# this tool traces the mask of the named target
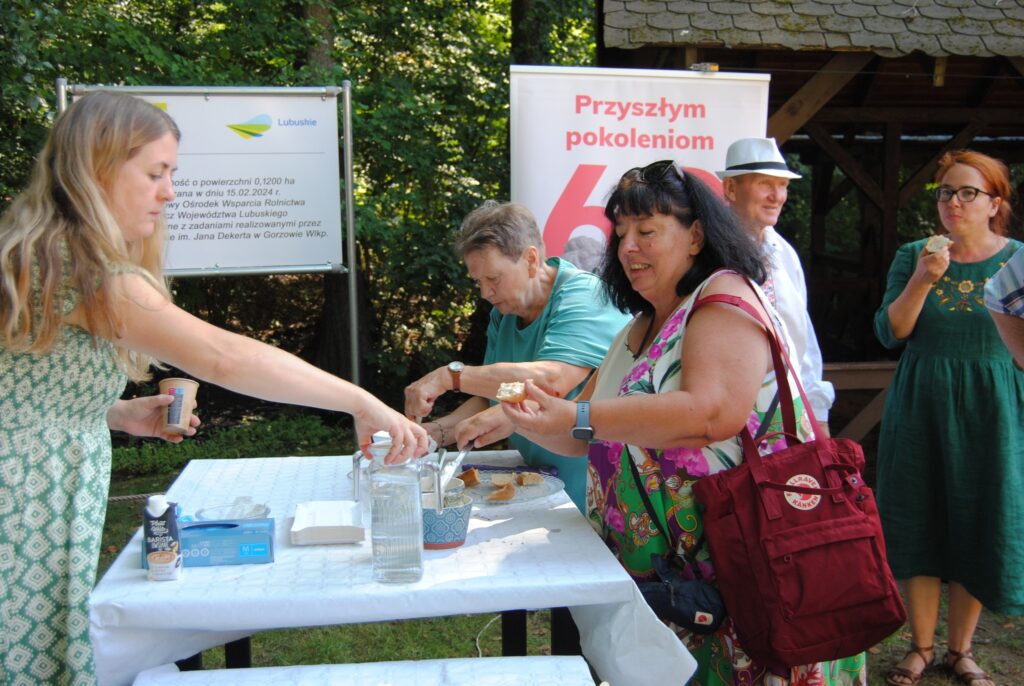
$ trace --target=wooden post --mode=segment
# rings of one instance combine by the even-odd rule
[[[935,57],[933,71],[932,83],[934,87],[943,87],[945,83],[945,77],[948,57],[944,56]]]
[[[899,174],[901,166],[901,137],[902,127],[898,122],[892,121],[886,124],[884,147],[883,178],[882,229],[881,253],[882,263],[879,270],[880,278],[884,280],[888,267],[895,255],[898,240],[897,229],[897,220],[900,201],[900,183]]]
[[[867,198],[877,206],[881,208],[883,204],[883,191],[870,172],[866,171],[854,157],[842,146],[835,142],[827,130],[820,125],[808,122],[803,127],[818,146],[822,148],[839,166],[842,170],[864,193]]]
[[[827,254],[827,239],[826,230],[828,214],[831,208],[829,204],[829,197],[831,190],[832,178],[835,165],[827,155],[818,149],[815,154],[812,168],[810,246],[811,244],[810,285],[811,300],[814,300],[815,288],[820,271],[818,257]]]
[[[769,117],[767,128],[769,137],[774,137],[780,146],[800,128],[875,57],[872,53],[838,53],[781,107]]]
[[[972,122],[966,126],[938,150],[930,160],[919,168],[917,172],[906,182],[900,190],[899,204],[903,205],[907,203],[913,195],[920,191],[931,178],[937,168],[938,162],[946,152],[966,147],[985,126],[985,122]]]

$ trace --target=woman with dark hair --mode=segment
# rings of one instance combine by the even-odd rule
[[[739,226],[730,211],[697,179],[669,160],[625,172],[612,193],[605,210],[614,227],[602,270],[612,303],[639,313],[616,338],[596,374],[576,402],[559,399],[527,381],[528,401],[501,405],[520,433],[563,455],[588,456],[587,516],[636,582],[657,580],[652,558],[676,555],[696,561],[683,572],[692,577],[695,565],[705,579],[715,578],[702,535],[702,520],[692,495],[692,485],[700,478],[735,466],[743,460],[738,435],[746,425],[755,431],[766,421],[772,432],[781,426],[781,414],[771,409],[777,389],[765,329],[738,308],[716,302],[693,312],[693,305],[700,297],[724,293],[744,300],[782,333],[783,325],[757,285],[765,274],[758,247]],[[729,617],[714,633],[705,635],[668,623],[698,661],[698,671],[690,683],[702,686],[745,684],[785,684],[864,685],[864,656],[798,667],[783,675],[772,674],[745,655]],[[814,435],[800,399],[794,402],[801,440]],[[766,454],[778,448],[782,438],[773,438],[759,447]]]
[[[1024,615],[1024,459],[1024,429],[1020,418],[1024,404],[1024,376],[1003,344],[984,303],[985,285],[1022,245],[1007,236],[1012,186],[1005,164],[977,151],[959,150],[942,156],[935,178],[936,211],[943,229],[938,235],[900,246],[890,268],[886,291],[874,321],[877,338],[888,348],[904,347],[886,399],[879,439],[877,474],[877,497],[888,553],[888,561],[895,577],[904,581],[911,641],[909,652],[887,673],[887,683],[897,686],[914,685],[936,658],[935,636],[943,580],[948,582],[947,649],[943,663],[961,682],[973,686],[992,686],[995,682],[975,663],[971,643],[983,606],[1005,614]]]

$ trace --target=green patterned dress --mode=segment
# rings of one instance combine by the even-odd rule
[[[890,269],[886,293],[875,318],[875,333],[886,347],[905,346],[886,399],[879,441],[876,493],[892,571],[898,579],[927,575],[960,583],[987,608],[1007,614],[1024,615],[1024,455],[1024,372],[1016,368],[983,302],[985,283],[1022,245],[1013,239],[993,257],[973,264],[951,261],[945,274],[930,291],[911,335],[906,340],[895,339],[887,315],[888,306],[905,289],[924,244],[923,240],[900,246]]]
[[[127,379],[118,367],[112,345],[104,339],[95,340],[80,328],[65,326],[54,348],[44,354],[13,353],[0,346],[0,660],[0,682],[9,686],[95,683],[87,603],[95,578],[110,477],[111,443],[105,414],[122,393]],[[66,296],[64,306],[66,314],[76,305],[74,295]]]
[[[666,521],[677,553],[689,554],[703,534],[702,517],[691,492],[696,480],[740,464],[743,456],[738,437],[697,449],[684,448],[662,449],[598,440],[592,442],[589,449],[587,507],[589,519],[630,575],[638,582],[656,579],[650,554],[664,555],[668,546],[648,515],[627,461],[634,461],[652,503]],[[688,686],[863,686],[866,682],[865,655],[795,667],[786,675],[777,675],[751,660],[740,645],[731,618],[727,618],[718,631],[706,637],[669,624],[697,661],[698,668]],[[626,344],[631,323],[617,336],[599,370],[593,400],[639,394],[652,394],[679,390],[682,371],[680,361],[687,312],[708,281],[704,282],[667,320],[644,355],[634,359]],[[777,392],[773,371],[765,377],[746,425],[756,434]],[[799,398],[795,403],[799,437],[806,439],[812,432],[809,419]],[[705,578],[715,578],[706,545],[699,548],[696,559]],[[764,456],[785,447],[785,442],[777,437],[758,446]],[[781,412],[773,414],[770,432],[781,431]],[[771,311],[777,328],[782,327],[778,315]]]

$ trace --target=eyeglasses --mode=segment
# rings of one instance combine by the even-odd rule
[[[638,167],[630,171],[635,171],[639,173],[640,180],[647,184],[656,184],[664,181],[669,174],[674,171],[681,182],[684,178],[684,173],[681,167],[676,164],[673,160],[662,160],[650,164],[644,167]]]
[[[954,195],[963,203],[968,203],[974,201],[980,192],[991,197],[995,197],[993,194],[971,186],[965,186],[957,189],[953,189],[948,187],[940,187],[935,190],[934,196],[937,201],[945,203],[950,201]]]

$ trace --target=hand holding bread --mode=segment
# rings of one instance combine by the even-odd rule
[[[525,401],[527,398],[524,382],[503,382],[500,385],[495,396],[496,399],[502,402],[508,402],[517,403]]]
[[[948,268],[951,257],[949,247],[954,242],[944,235],[933,235],[928,239],[918,255],[917,263],[911,281],[920,286],[926,285],[930,287],[936,283],[941,278]]]
[[[935,253],[952,244],[954,241],[943,235],[933,235],[926,241],[925,250],[929,253]]]

